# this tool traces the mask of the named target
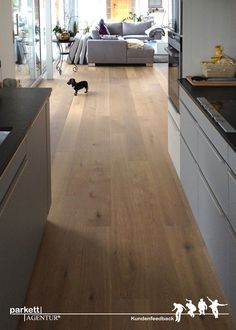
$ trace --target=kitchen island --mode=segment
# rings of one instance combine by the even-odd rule
[[[22,88],[16,89],[6,88],[0,90],[0,133],[4,131],[6,133],[0,144],[0,262],[1,266],[0,277],[0,323],[2,329],[15,329],[18,321],[17,316],[10,316],[9,312],[10,308],[22,307],[40,242],[51,203],[51,176],[50,153],[49,106],[49,97],[52,89],[30,88]]]

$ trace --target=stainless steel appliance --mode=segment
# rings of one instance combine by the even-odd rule
[[[178,79],[182,77],[182,36],[177,33],[173,31],[168,31],[168,46],[166,50],[168,54],[168,95],[170,100],[173,104],[178,112],[179,112],[179,88]]]
[[[227,133],[236,133],[236,115],[235,111],[236,105],[236,99],[216,100],[211,100],[204,97],[198,97],[197,99],[198,101],[201,105],[208,113],[221,128]]]
[[[180,35],[182,34],[182,12],[183,8],[182,1],[184,0],[171,0],[169,3],[171,8],[169,8],[170,12],[170,23],[171,21],[169,28],[173,31]]]

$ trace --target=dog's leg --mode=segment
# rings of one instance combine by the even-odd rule
[[[74,95],[77,96],[77,92],[75,92]]]

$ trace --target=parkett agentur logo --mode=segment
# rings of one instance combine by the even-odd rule
[[[158,313],[132,313],[122,312],[114,313],[110,312],[90,313],[60,313],[54,313],[56,312],[49,313],[43,312],[42,306],[26,307],[10,307],[10,315],[13,316],[20,315],[24,317],[24,321],[57,321],[63,316],[106,316],[130,316],[130,321],[148,321],[181,322],[181,316],[189,316],[193,318],[198,315],[201,316],[212,316],[217,319],[221,316],[228,316],[230,313],[219,312],[219,307],[223,307],[229,305],[227,304],[219,303],[218,299],[210,299],[208,296],[206,302],[202,297],[195,305],[191,299],[186,299],[185,305],[180,303],[174,302],[173,305],[174,308],[170,312]]]
[[[23,307],[15,307],[17,308],[11,307],[10,310],[10,315],[19,315],[24,316],[24,322],[29,321],[57,321],[61,318],[60,314],[50,313],[43,313],[42,306],[27,307],[25,306]]]

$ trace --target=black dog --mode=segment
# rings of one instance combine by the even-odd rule
[[[76,82],[74,78],[71,78],[67,83],[68,85],[72,85],[72,87],[73,87],[75,91],[74,95],[76,96],[79,90],[85,88],[85,93],[89,92],[88,91],[88,83],[89,82],[85,81]]]

